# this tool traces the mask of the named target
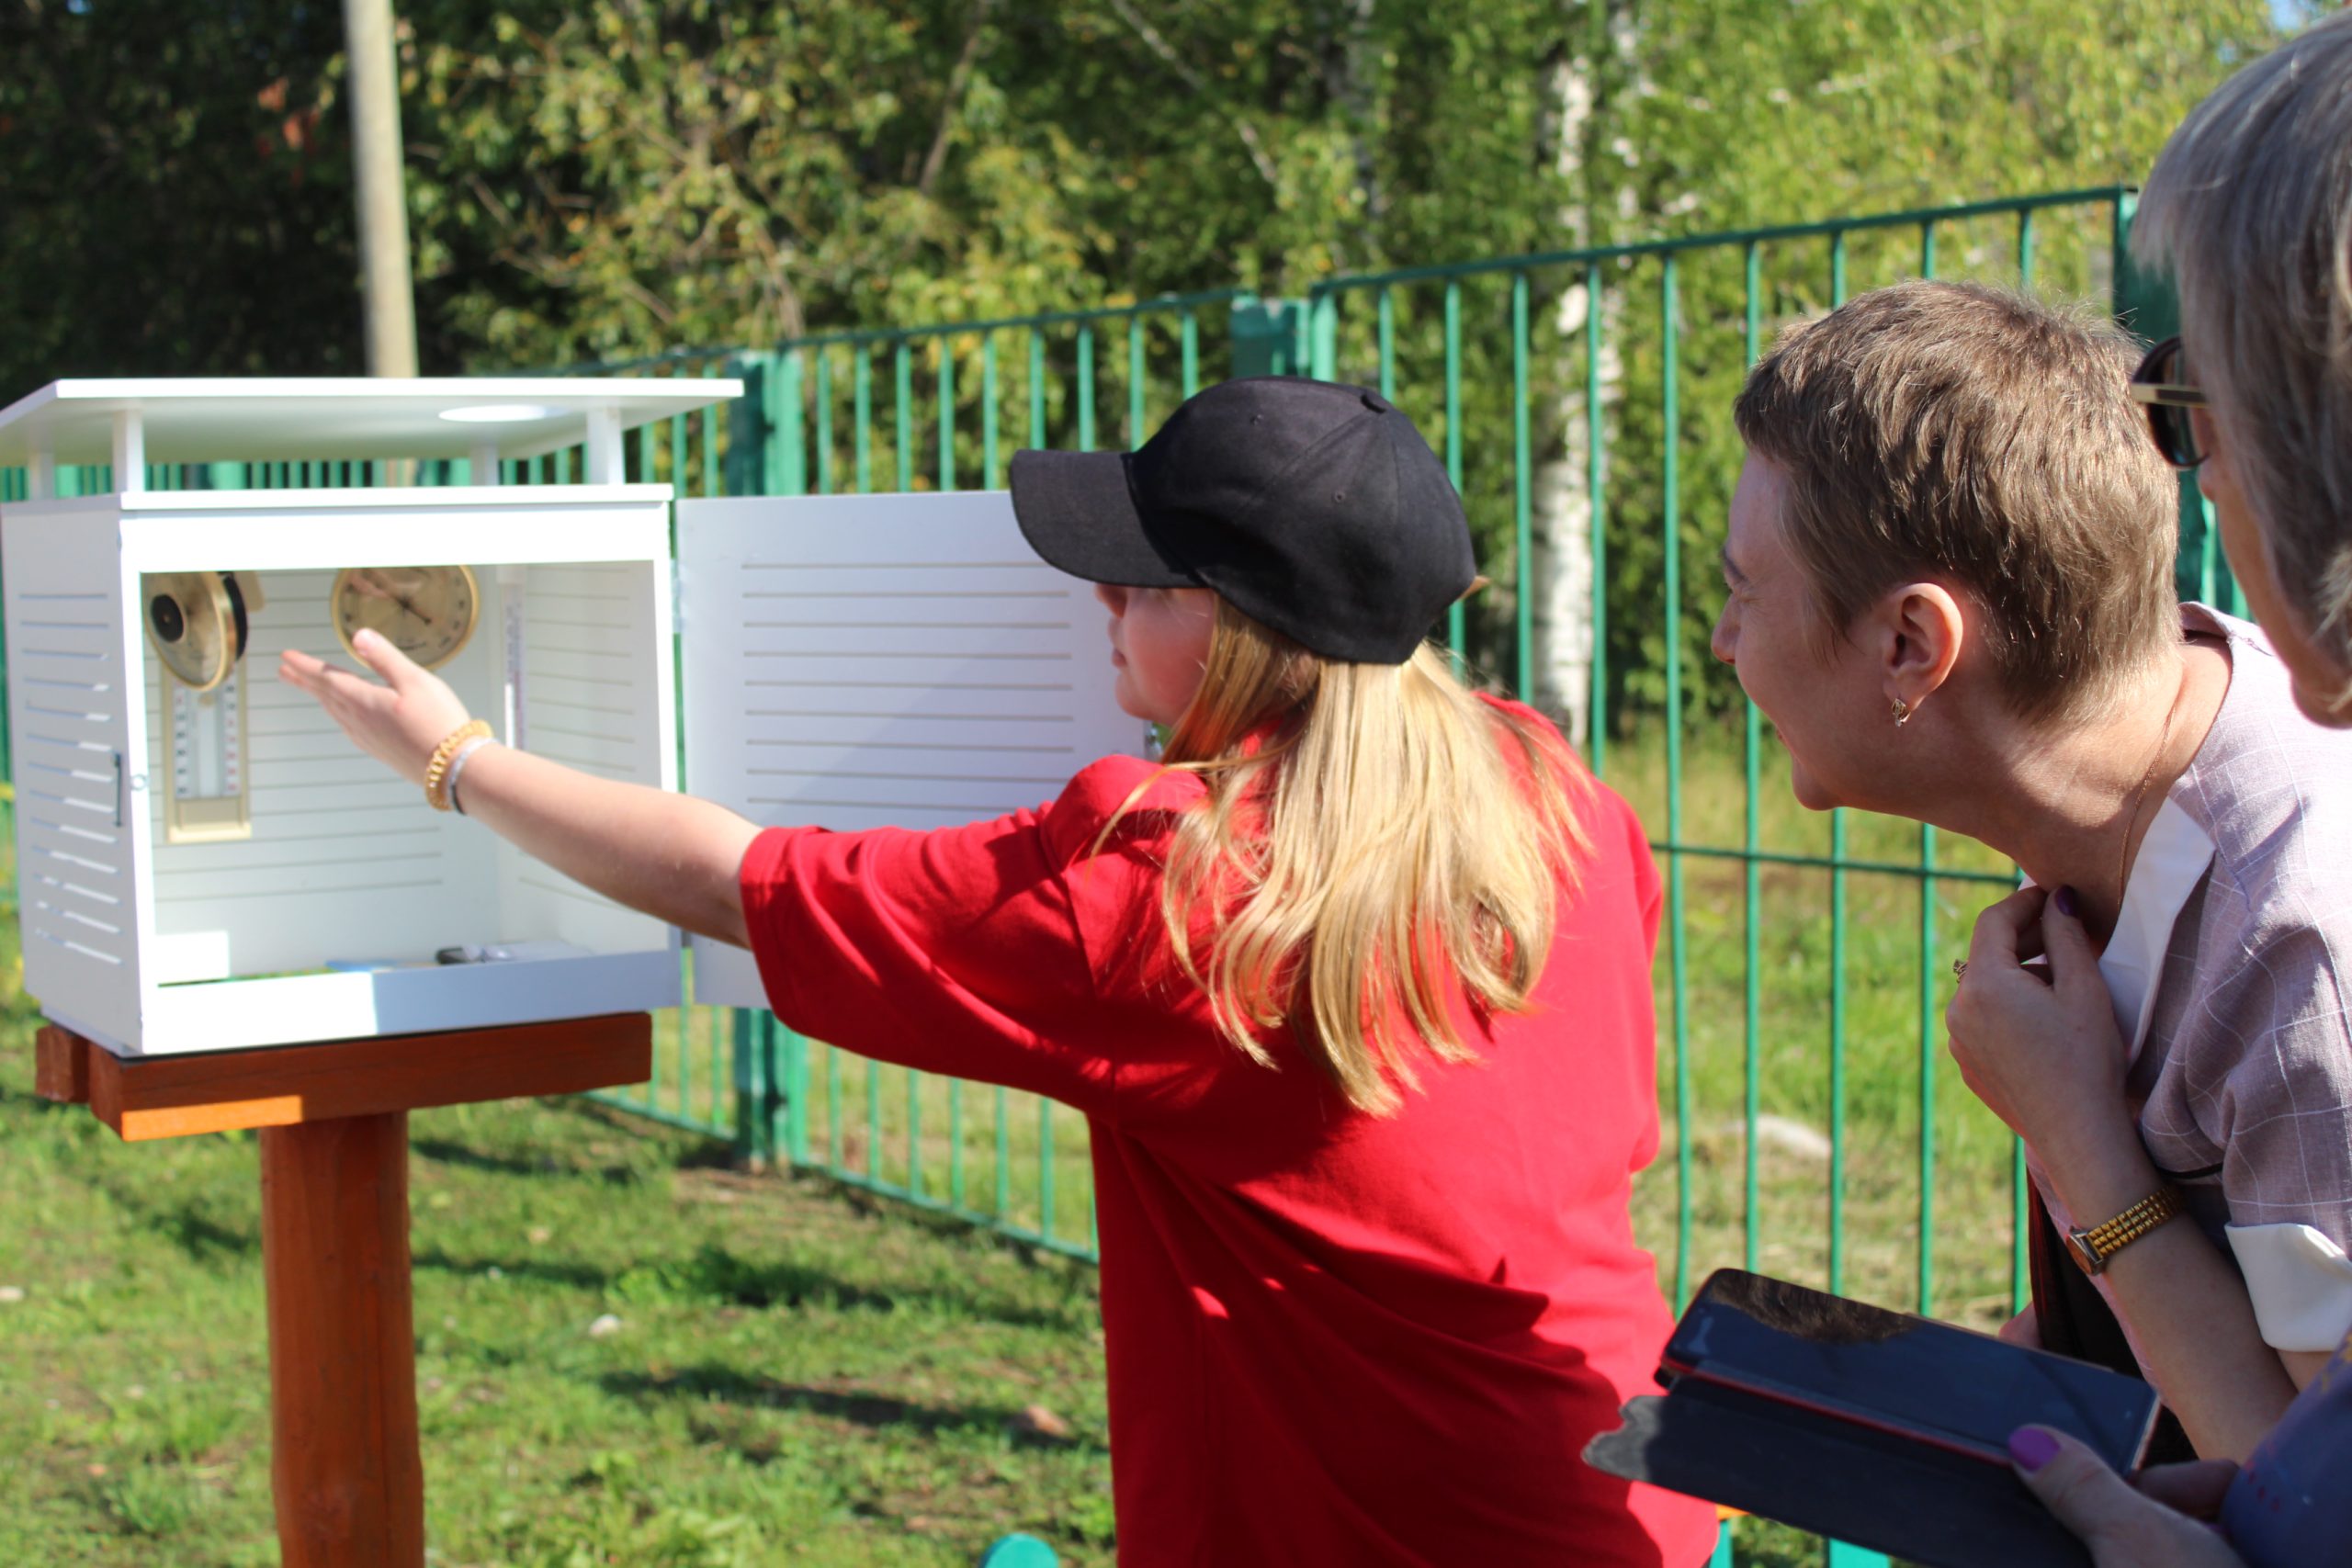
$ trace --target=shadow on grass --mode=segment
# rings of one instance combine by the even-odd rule
[[[503,1253],[462,1258],[435,1246],[414,1253],[413,1269],[470,1277],[526,1280],[608,1294],[622,1302],[657,1302],[700,1306],[730,1306],[757,1310],[813,1308],[847,1313],[888,1313],[905,1309],[935,1308],[959,1315],[980,1317],[1009,1326],[1064,1331],[1091,1324],[1093,1313],[1025,1307],[963,1290],[876,1290],[847,1282],[825,1269],[797,1262],[753,1262],[717,1244],[706,1244],[687,1257],[639,1263],[618,1271],[587,1264],[515,1257]]]
[[[1104,1452],[1101,1439],[1087,1434],[1056,1435],[1038,1430],[1025,1413],[1011,1407],[978,1404],[925,1404],[868,1391],[827,1389],[756,1376],[722,1364],[705,1363],[669,1373],[606,1372],[596,1380],[606,1393],[641,1404],[658,1398],[807,1413],[873,1429],[910,1429],[927,1435],[949,1431],[994,1431],[1007,1433],[1017,1447]],[[725,1422],[705,1420],[696,1435],[734,1444],[736,1437]]]

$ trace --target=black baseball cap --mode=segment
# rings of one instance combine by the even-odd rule
[[[1249,615],[1327,659],[1396,665],[1409,660],[1439,616],[1475,582],[1476,566],[1466,517],[1441,463],[1409,419],[1374,390],[1288,376],[1224,381],[1190,398],[1141,448],[1132,453],[1021,450],[1012,460],[1009,483],[1019,526],[1038,555],[1061,570],[1092,582],[1137,587],[1208,587]]]

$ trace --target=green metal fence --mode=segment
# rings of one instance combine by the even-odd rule
[[[1727,412],[1740,379],[1777,326],[1903,276],[1974,276],[2091,302],[2151,336],[2168,330],[2169,306],[2128,265],[2133,192],[2119,187],[1337,277],[1286,303],[1228,291],[1019,318],[814,335],[756,350],[698,350],[575,369],[743,376],[742,400],[639,431],[629,475],[697,495],[996,488],[1011,446],[1132,446],[1198,386],[1232,375],[1285,370],[1376,385],[1428,431],[1468,503],[1492,591],[1452,615],[1447,639],[1472,673],[1563,716],[1599,773],[1636,805],[1662,863],[1668,896],[1658,977],[1662,1159],[1637,1187],[1637,1224],[1678,1303],[1710,1268],[1738,1264],[1984,1325],[2025,1299],[2023,1159],[2015,1141],[1939,1065],[1949,971],[1976,909],[2015,881],[2006,861],[1926,827],[1841,810],[1815,818],[1793,806],[1784,754],[1704,644],[1721,594],[1710,570],[1740,451]],[[1096,1256],[1084,1125],[1038,1097],[916,1074],[797,1037],[769,1014],[695,1008],[662,1020],[651,1081],[595,1098],[630,1112],[729,1140],[743,1159],[779,1162],[1081,1259]],[[2182,592],[2240,609],[2192,481],[2184,485]],[[365,464],[153,470],[151,485],[370,483]],[[571,453],[514,466],[512,479],[560,483],[580,470]],[[68,493],[111,489],[104,471],[61,471]],[[0,472],[0,501],[22,495],[22,475]],[[462,480],[462,463],[421,477]],[[1871,1561],[1833,1545],[1832,1562]]]

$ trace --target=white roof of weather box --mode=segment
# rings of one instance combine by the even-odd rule
[[[0,411],[0,465],[25,465],[43,452],[61,464],[102,463],[113,457],[116,415],[132,412],[143,429],[143,458],[150,463],[455,458],[492,445],[505,459],[537,456],[585,443],[592,414],[616,414],[623,430],[741,396],[740,379],[684,378],[127,378],[59,380]]]

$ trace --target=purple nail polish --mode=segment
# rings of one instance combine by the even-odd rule
[[[2079,908],[2078,897],[2070,886],[2062,886],[2055,894],[2052,902],[2058,912],[2069,918],[2076,918]]]
[[[2012,1460],[2018,1467],[2030,1472],[2038,1471],[2059,1452],[2060,1446],[2056,1437],[2040,1427],[2027,1427],[2014,1431],[2008,1438],[2007,1447]]]

